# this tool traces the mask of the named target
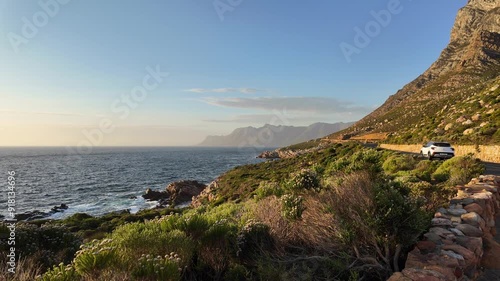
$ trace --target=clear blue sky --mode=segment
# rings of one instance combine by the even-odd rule
[[[458,10],[467,1],[423,0],[401,0],[396,13],[378,30],[372,25],[370,43],[362,46],[354,42],[356,26],[363,30],[374,20],[372,11],[386,10],[395,0],[317,0],[313,1],[225,0],[210,1],[194,0],[108,0],[58,0],[25,1],[0,0],[0,145],[83,145],[88,141],[96,145],[191,145],[200,142],[206,135],[230,133],[234,128],[267,124],[308,125],[315,122],[356,121],[380,105],[400,88],[423,72],[439,55],[448,42],[451,28]],[[146,94],[130,101],[132,90],[144,89],[143,78],[149,82]],[[357,48],[348,61],[340,47],[343,42]],[[168,77],[149,77],[152,68],[169,73]],[[40,3],[48,3],[45,10]]]

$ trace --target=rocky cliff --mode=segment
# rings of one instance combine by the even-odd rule
[[[466,6],[460,9],[451,32],[450,41],[437,60],[421,75],[394,94],[380,107],[347,130],[343,131],[341,135],[362,135],[367,133],[382,132],[389,133],[389,141],[403,143],[420,142],[433,138],[442,138],[462,142],[500,142],[499,90],[500,78],[500,0],[469,0]],[[462,115],[467,120],[455,122]],[[336,134],[329,138],[339,138],[341,134]],[[472,120],[472,116],[478,114],[477,120]],[[445,130],[446,125],[451,124],[449,128]],[[465,134],[466,129],[472,129]]]

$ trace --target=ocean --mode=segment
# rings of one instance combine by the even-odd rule
[[[48,212],[52,207],[66,204],[69,208],[63,212],[53,214],[48,218],[59,219],[81,212],[96,216],[115,211],[128,209],[133,213],[141,209],[152,208],[157,203],[145,201],[141,196],[148,187],[154,190],[163,190],[169,183],[185,179],[209,183],[223,173],[239,165],[263,162],[255,157],[266,149],[262,148],[217,148],[195,147],[142,147],[112,148],[104,147],[94,148],[91,153],[81,155],[66,148],[25,148],[12,148],[2,147],[0,153],[0,215],[8,216],[8,172],[15,171],[15,210],[17,214],[34,211]]]

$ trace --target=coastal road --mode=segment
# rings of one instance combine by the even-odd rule
[[[500,176],[500,163],[483,162],[485,166],[485,170],[484,174],[487,175],[493,175]],[[420,154],[416,153],[397,151],[404,154],[408,154],[413,155],[420,156]],[[371,146],[365,145],[365,146],[369,147],[373,147]],[[434,160],[437,161],[439,160]]]
[[[485,174],[489,175],[493,175],[500,176],[500,164],[498,163],[482,162],[484,163],[486,168],[485,173]]]

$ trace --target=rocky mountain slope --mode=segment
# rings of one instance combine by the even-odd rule
[[[466,6],[460,9],[451,33],[450,43],[442,52],[439,58],[423,74],[391,96],[383,105],[348,129],[327,138],[331,139],[347,138],[376,133],[388,133],[387,143],[420,143],[432,139],[443,139],[461,143],[500,143],[500,0],[469,0]]]
[[[332,124],[324,123],[315,123],[309,126],[301,126],[297,127],[293,126],[276,126],[268,124],[260,128],[251,127],[239,128],[235,130],[230,134],[226,136],[208,136],[203,142],[198,145],[203,146],[230,146],[247,147],[251,146],[264,147],[280,147],[323,137],[351,126],[354,123],[336,123]]]

